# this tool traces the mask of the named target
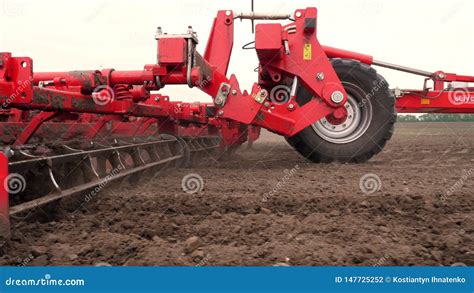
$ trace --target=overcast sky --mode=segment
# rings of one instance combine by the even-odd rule
[[[156,46],[154,35],[157,26],[162,26],[167,33],[183,33],[190,24],[198,32],[199,40],[198,50],[203,53],[213,19],[218,9],[231,9],[237,12],[250,11],[250,0],[236,1],[203,0],[199,1],[183,0],[154,1],[110,0],[80,1],[50,0],[0,0],[0,50],[12,52],[17,56],[28,56],[34,58],[34,71],[53,71],[112,68],[119,69],[142,69],[143,65],[156,62]],[[466,0],[440,1],[415,1],[341,0],[305,1],[255,0],[255,11],[261,12],[293,13],[295,9],[316,6],[318,10],[318,38],[322,44],[370,54],[376,59],[432,71],[439,69],[456,73],[474,75],[474,1]],[[253,40],[249,21],[236,21],[235,26],[235,42],[229,73],[236,73],[242,89],[249,89],[257,76],[253,71],[258,62],[254,51],[241,51],[241,45]],[[422,87],[422,78],[380,69],[392,87],[417,88]],[[197,90],[188,89],[184,86],[167,86],[164,91],[175,100],[209,100]]]

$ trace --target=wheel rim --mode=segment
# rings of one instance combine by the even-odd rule
[[[338,144],[344,144],[352,142],[358,139],[366,132],[370,125],[372,118],[372,104],[365,97],[365,93],[358,87],[352,84],[344,83],[345,88],[348,95],[347,101],[344,105],[347,112],[346,120],[340,123],[334,124],[324,117],[312,125],[312,127],[316,134],[326,141]]]

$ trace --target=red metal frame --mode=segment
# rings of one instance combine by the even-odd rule
[[[461,88],[449,86],[450,83],[454,82],[465,83],[474,83],[474,76],[467,76],[450,73],[445,73],[442,71],[437,71],[426,79],[422,90],[401,90],[397,102],[397,108],[400,113],[425,113],[429,112],[436,113],[474,113],[474,87],[470,87],[466,86]],[[429,88],[428,82],[432,82],[432,88]]]
[[[33,110],[132,116],[138,117],[169,118],[201,124],[221,124],[224,119],[240,123],[261,126],[283,135],[291,136],[337,109],[345,100],[345,91],[316,38],[316,8],[295,11],[295,23],[285,26],[265,24],[257,25],[256,37],[257,51],[261,64],[261,74],[297,76],[320,100],[316,99],[300,107],[292,100],[293,108],[277,105],[264,106],[263,97],[268,96],[268,82],[261,80],[253,86],[251,92],[241,91],[236,76],[225,77],[233,45],[233,13],[226,11],[220,11],[215,19],[214,24],[204,57],[193,51],[193,67],[189,69],[188,62],[190,57],[185,55],[195,43],[192,37],[179,35],[168,35],[158,38],[159,47],[157,64],[146,65],[144,70],[132,71],[117,71],[113,70],[31,73],[31,60],[26,61],[31,74],[16,78],[21,82],[32,81],[31,87],[24,91],[25,98],[12,101],[7,107],[25,110]],[[156,102],[149,98],[149,90],[157,90],[167,84],[187,84],[195,85],[215,99],[222,87],[227,93],[225,104],[195,106],[182,103],[178,105],[165,101]],[[104,91],[114,96],[103,103],[95,103],[93,92],[99,88],[101,92],[95,94],[100,97]],[[340,91],[344,96],[344,100],[336,104],[331,100],[331,94]],[[281,42],[288,42],[293,53],[289,55],[284,52]],[[7,54],[3,59],[17,64],[25,61],[14,58]],[[326,79],[320,82],[314,78],[317,72],[325,72]],[[205,107],[214,109],[215,114],[212,118],[205,115]],[[243,135],[245,128],[238,125],[234,128]],[[166,111],[172,106],[177,112]],[[296,27],[295,31],[289,32],[290,27]],[[308,49],[309,58],[303,56]],[[38,128],[31,126],[27,131]],[[212,122],[216,118],[220,122]],[[18,143],[25,143],[24,139]]]
[[[397,98],[396,106],[399,113],[474,113],[474,87],[465,86],[460,88],[449,85],[454,82],[469,84],[474,82],[474,76],[460,75],[453,73],[447,73],[440,70],[432,73],[422,72],[426,77],[422,89],[410,89],[394,90]],[[323,46],[323,48],[329,58],[348,58],[357,60],[368,65],[378,65],[372,56],[331,47]],[[398,69],[394,66],[388,66],[390,68],[416,74],[419,70],[408,68],[402,66]]]
[[[474,87],[467,87],[465,88],[455,89],[451,91],[440,90],[436,91],[431,90],[427,91],[421,90],[411,90],[401,96],[397,101],[396,105],[399,113],[474,113]]]
[[[234,129],[242,135],[245,131],[238,123],[263,127],[282,135],[291,136],[325,116],[335,112],[345,102],[346,94],[328,59],[333,58],[351,58],[370,65],[374,62],[372,56],[320,45],[316,37],[317,8],[295,10],[293,22],[284,26],[277,24],[260,24],[256,26],[256,52],[260,61],[259,78],[249,93],[241,91],[236,76],[226,77],[233,45],[234,19],[232,11],[219,11],[214,21],[204,57],[194,50],[197,42],[191,29],[187,35],[162,35],[157,37],[159,46],[157,64],[146,65],[143,70],[119,71],[112,69],[85,71],[32,73],[32,59],[13,57],[8,53],[0,53],[0,99],[4,109],[11,109],[10,116],[16,110],[26,111],[39,110],[44,112],[32,119],[17,140],[16,144],[25,144],[45,120],[58,117],[46,112],[71,113],[83,113],[152,118],[139,120],[168,125],[171,119],[176,125],[190,123],[203,127],[214,125],[219,128],[225,120],[238,122]],[[473,113],[472,88],[467,88],[460,94],[459,90],[445,88],[446,81],[474,82],[474,77],[449,74],[439,71],[426,80],[433,80],[433,90],[424,86],[423,90],[401,90],[397,102],[399,112],[426,112]],[[165,97],[150,94],[150,90],[158,90],[167,84],[186,84],[197,87],[215,99],[224,92],[226,101],[212,105],[171,102]],[[304,105],[298,105],[293,96],[285,105],[266,103],[271,87],[279,84],[283,77],[296,77],[316,98]],[[343,100],[336,104],[331,98],[334,92],[342,92]],[[320,73],[324,73],[324,81],[315,77]],[[101,96],[110,97],[97,103]],[[177,131],[166,127],[169,132]]]
[[[332,114],[339,119],[347,95],[330,62],[330,58],[347,58],[354,59],[369,65],[381,65],[372,56],[321,45],[316,37],[317,27],[317,8],[296,9],[291,23],[286,25],[265,23],[256,25],[255,48],[260,62],[258,71],[259,79],[254,83],[250,92],[241,90],[236,75],[227,76],[233,45],[235,14],[231,11],[219,11],[214,21],[207,46],[202,56],[195,50],[198,40],[191,28],[183,35],[173,35],[163,34],[160,29],[156,37],[158,45],[158,63],[145,65],[143,70],[117,71],[113,69],[61,72],[33,72],[33,61],[26,57],[12,57],[11,53],[0,53],[0,137],[4,144],[23,145],[29,143],[33,137],[46,137],[51,134],[66,140],[77,137],[93,140],[104,130],[104,126],[113,124],[107,135],[120,135],[129,137],[157,133],[166,133],[179,136],[221,135],[224,147],[239,145],[248,140],[250,144],[258,138],[261,127],[285,136],[292,136],[324,117]],[[474,76],[463,76],[439,71],[428,75],[423,90],[401,90],[397,92],[397,107],[400,112],[474,113],[474,88],[469,87],[459,90],[445,85],[450,82],[474,82]],[[182,84],[198,88],[212,97],[213,104],[171,102],[169,97],[152,92],[173,84]],[[272,89],[285,80],[292,80],[294,85],[303,84],[315,98],[303,105],[298,105],[294,92],[284,104],[276,103],[269,98]],[[9,199],[4,189],[0,187],[0,216],[4,218]],[[0,180],[8,174],[5,156],[0,156]],[[255,14],[245,16],[241,13],[240,18],[257,19]],[[281,19],[272,15],[259,19]],[[428,88],[427,81],[433,81],[433,89]]]

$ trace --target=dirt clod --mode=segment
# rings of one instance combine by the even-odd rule
[[[184,251],[186,253],[190,253],[200,247],[201,243],[201,242],[200,238],[196,236],[192,236],[185,241],[184,246],[185,244]]]

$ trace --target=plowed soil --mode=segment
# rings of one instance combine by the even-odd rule
[[[77,198],[64,201],[52,212],[44,208],[38,216],[25,220],[14,220],[11,240],[2,246],[0,260],[3,265],[283,265],[445,265],[474,265],[474,123],[398,123],[392,139],[382,152],[365,164],[314,164],[306,162],[282,138],[265,131],[250,151],[244,146],[234,155],[223,161],[210,160],[196,167],[169,170],[134,184],[125,183],[110,185],[85,205],[79,207]],[[181,181],[184,176],[191,173],[201,175],[204,184],[202,191],[194,194],[183,192]]]

